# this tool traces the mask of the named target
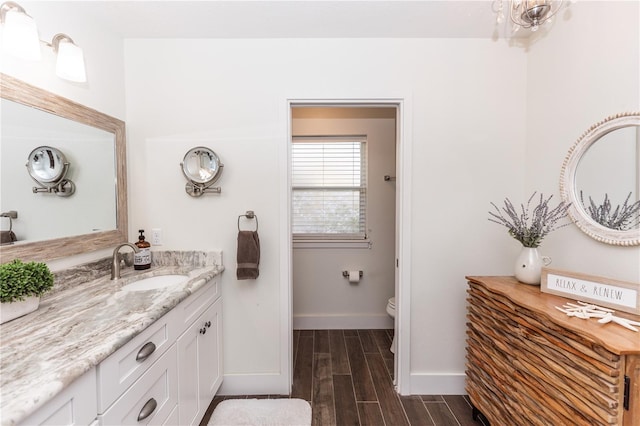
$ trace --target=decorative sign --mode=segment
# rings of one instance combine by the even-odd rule
[[[634,283],[577,273],[546,268],[542,268],[541,291],[548,293],[596,304],[624,312],[640,315],[640,283]]]

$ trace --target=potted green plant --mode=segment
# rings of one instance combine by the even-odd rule
[[[16,259],[11,262],[0,265],[0,298],[1,306],[0,315],[1,319],[0,323],[4,323],[11,320],[36,310],[38,307],[41,295],[52,288],[54,280],[53,275],[45,263],[35,262],[26,262]]]

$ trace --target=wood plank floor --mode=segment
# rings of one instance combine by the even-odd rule
[[[394,426],[483,426],[481,422],[472,420],[471,406],[467,397],[460,395],[424,395],[398,396],[393,386],[394,356],[389,350],[394,330],[295,330],[293,337],[294,374],[291,398],[300,398],[309,401],[312,407],[312,425],[362,426],[367,425]],[[289,396],[254,395],[250,396],[216,396],[200,425],[206,425],[215,406],[224,399],[241,398],[285,398]]]

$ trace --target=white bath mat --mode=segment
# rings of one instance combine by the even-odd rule
[[[300,399],[231,399],[223,401],[216,407],[208,424],[210,426],[311,426],[311,409],[310,405],[307,401]]]

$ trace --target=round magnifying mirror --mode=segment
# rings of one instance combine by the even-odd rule
[[[183,174],[188,179],[194,183],[199,184],[205,187],[212,184],[219,178],[222,168],[219,158],[215,152],[205,147],[197,147],[190,150],[185,154],[182,165]]]
[[[55,186],[60,180],[64,178],[68,164],[66,158],[62,152],[55,148],[47,146],[41,146],[33,150],[28,157],[27,168],[31,177],[43,185],[48,187]]]

